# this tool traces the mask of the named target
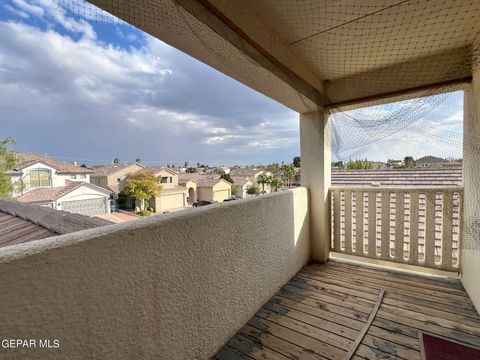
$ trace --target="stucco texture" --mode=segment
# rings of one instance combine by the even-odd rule
[[[260,197],[210,206],[81,232],[7,248],[0,252],[0,305],[0,338],[5,339],[60,339],[60,349],[0,349],[0,359],[205,359],[214,354],[255,312],[266,301],[309,260],[309,219],[306,189],[300,188]]]

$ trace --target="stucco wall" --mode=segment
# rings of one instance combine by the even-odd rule
[[[477,310],[480,312],[480,219],[480,193],[479,189],[480,169],[480,163],[478,159],[480,151],[479,141],[480,135],[480,69],[473,76],[472,86],[467,88],[464,94],[465,101],[464,112],[464,148],[463,161],[464,195],[463,217],[464,221],[462,235],[461,264],[462,282]]]
[[[265,196],[193,209],[189,211],[142,219],[134,222],[114,225],[0,249],[0,305],[0,338],[5,339],[60,339],[60,349],[0,349],[0,358],[61,359],[207,359],[266,301],[309,260],[309,221],[306,189],[298,188]]]

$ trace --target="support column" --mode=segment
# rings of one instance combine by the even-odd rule
[[[464,133],[463,168],[464,190],[463,224],[461,251],[461,264],[462,282],[477,310],[480,312],[480,282],[479,278],[480,270],[480,169],[480,68],[473,75],[472,84],[465,89],[464,98]]]
[[[320,110],[313,112],[300,114],[300,133],[301,155],[301,185],[309,189],[310,222],[311,226],[310,230],[312,259],[321,262],[326,262],[329,256],[330,244],[330,221],[329,200],[328,196],[330,184],[331,166],[331,145],[330,128],[324,110]]]

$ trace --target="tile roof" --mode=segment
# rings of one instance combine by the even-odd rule
[[[191,180],[194,181],[195,181],[201,178],[212,177],[214,177],[214,175],[206,175],[198,173],[179,173],[178,175],[179,183],[184,183]]]
[[[415,161],[415,163],[445,163],[449,162],[448,160],[441,158],[433,156],[425,156],[421,158],[420,158]]]
[[[170,173],[174,175],[179,175],[177,174],[179,173],[174,170],[173,169],[162,166],[157,166],[159,167],[146,167],[140,171],[144,172],[148,172],[157,173],[161,171],[165,171]]]
[[[195,180],[197,182],[197,186],[200,187],[210,187],[215,185],[220,182],[224,181],[229,184],[231,184],[229,182],[223,179],[217,178],[210,178],[204,177],[206,178],[199,178]]]
[[[45,156],[33,153],[26,153],[18,152],[15,154],[16,160],[16,164],[14,170],[9,173],[19,173],[21,169],[22,169],[37,162],[41,162],[54,168],[60,173],[73,174],[86,173],[93,173],[93,170],[75,165],[73,164],[61,161]]]
[[[406,187],[420,187],[437,186],[454,187],[462,185],[462,166],[455,167],[420,169],[397,169],[359,170],[339,170],[333,169],[331,175],[331,181],[333,186],[370,186],[374,183],[379,186]]]
[[[243,176],[231,176],[231,178],[236,185],[243,186],[250,181],[251,181],[249,177]]]
[[[94,217],[90,217],[83,215],[70,213],[36,205],[26,204],[15,201],[4,199],[0,199],[0,227],[2,230],[0,233],[0,247],[12,245],[59,235],[96,227],[113,224],[109,221]]]
[[[263,170],[255,169],[248,169],[243,168],[239,169],[230,169],[232,170],[228,173],[232,176],[246,176],[253,177],[262,172],[263,172]]]
[[[58,187],[44,187],[36,188],[18,197],[17,200],[21,202],[47,202],[54,201],[60,198],[66,194],[72,191],[85,185],[99,189],[109,191],[108,189],[94,185],[89,183],[78,181],[70,181],[66,180],[66,186]]]
[[[96,167],[94,167],[94,172],[91,176],[108,176],[132,166],[140,166],[138,167],[143,168],[142,164],[131,163],[129,164],[115,164]]]
[[[80,187],[86,183],[82,182],[76,182],[66,181],[66,186],[58,187],[44,187],[36,188],[18,197],[17,200],[21,202],[45,202],[54,201],[66,194]]]

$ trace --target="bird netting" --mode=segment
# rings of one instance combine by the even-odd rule
[[[257,23],[251,22],[252,28],[262,25],[274,29],[282,44],[301,60],[301,67],[294,68],[300,75],[313,73],[321,82],[328,106],[330,142],[334,159],[346,161],[350,159],[369,157],[379,160],[402,159],[407,156],[419,157],[429,155],[476,164],[480,158],[480,140],[474,131],[464,131],[463,124],[473,124],[473,114],[468,111],[463,113],[464,104],[470,109],[474,107],[468,96],[464,99],[464,85],[479,66],[480,50],[480,1],[462,0],[379,0],[359,1],[355,0],[321,1],[306,0],[290,1],[245,1],[245,7],[257,17]],[[255,66],[262,67],[239,50],[232,50],[211,36],[175,1],[134,1],[96,0],[92,2],[113,13],[116,17],[83,0],[51,0],[69,13],[89,21],[115,24],[121,21],[118,17],[138,27],[165,25],[164,37],[168,39],[184,32],[190,33],[214,59],[212,65],[241,81],[246,71],[256,73]],[[380,103],[373,106],[358,108],[346,105],[349,99],[363,98],[403,89],[416,89],[423,84],[436,84],[421,90],[416,98],[400,97],[401,101]],[[480,248],[479,220],[465,224],[466,237],[463,246]],[[468,168],[470,175],[480,179],[480,165]],[[184,48],[193,47],[189,40],[182,44]],[[277,99],[286,98],[290,94],[276,94]],[[240,65],[246,62],[256,65],[247,68]],[[258,73],[258,82],[266,82],[265,78]]]

